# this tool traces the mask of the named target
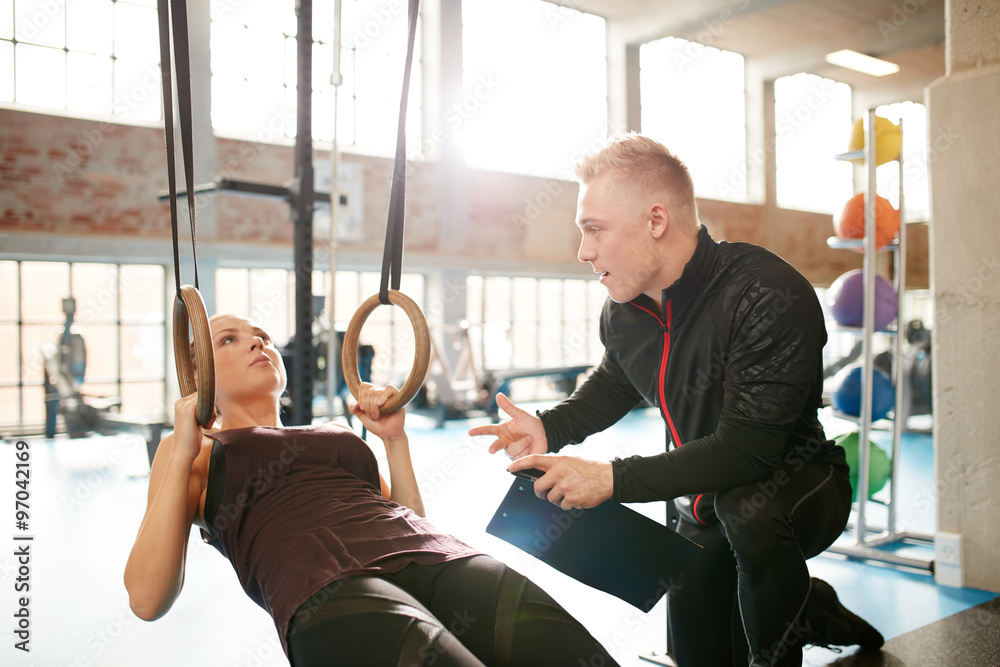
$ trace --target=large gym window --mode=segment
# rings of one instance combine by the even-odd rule
[[[158,265],[146,265],[13,261],[0,261],[0,313],[0,424],[33,430],[45,422],[45,354],[52,355],[68,321],[62,300],[71,297],[76,300],[71,332],[82,335],[86,348],[86,364],[82,382],[77,388],[86,397],[120,397],[122,413],[145,416],[163,416],[165,397],[165,267]]]
[[[99,0],[45,1],[15,0],[0,15],[0,101],[39,107],[110,116],[120,120],[156,121],[161,118],[159,62],[155,0]]]
[[[445,113],[443,130],[460,137],[467,163],[470,167],[572,180],[573,164],[607,135],[606,46],[604,18],[538,0],[463,0],[463,34],[464,98]]]
[[[258,3],[213,3],[211,47],[212,59],[212,123],[216,130],[265,142],[296,136],[296,19],[293,0],[271,0]],[[362,153],[383,156],[394,155],[400,94],[407,39],[406,2],[386,4],[384,0],[345,0],[342,5],[342,26],[341,73],[344,79],[339,91],[336,133],[339,143]],[[313,5],[313,87],[312,110],[313,138],[330,142],[334,137],[334,89],[330,79],[333,69],[333,0],[319,0]],[[420,32],[418,27],[411,80],[407,122],[410,147],[415,150],[420,146],[421,109]]]
[[[847,151],[851,129],[851,90],[848,85],[810,74],[802,73],[777,79],[774,84],[775,109],[776,193],[777,206],[826,213],[838,212],[853,193],[852,168],[850,163],[835,160],[833,156]]]
[[[696,194],[700,197],[743,202],[747,195],[745,85],[744,58],[739,54],[672,37],[643,44],[640,48],[641,127],[644,134],[661,142],[687,165],[691,172]]]

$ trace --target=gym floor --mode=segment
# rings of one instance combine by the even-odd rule
[[[30,654],[17,651],[8,628],[0,652],[0,664],[44,665],[48,667],[218,665],[222,667],[257,667],[287,665],[269,617],[245,597],[229,564],[192,530],[184,590],[173,609],[159,621],[147,624],[131,615],[122,579],[124,565],[145,507],[148,471],[145,442],[135,435],[75,439],[31,439],[30,562]],[[417,414],[407,416],[413,457],[430,520],[534,579],[577,616],[625,667],[648,665],[638,654],[663,649],[665,641],[665,606],[662,600],[646,615],[625,603],[584,586],[483,532],[512,479],[504,470],[506,458],[486,454],[488,438],[469,439],[466,428],[483,420],[447,423],[444,429],[435,429],[433,419]],[[889,640],[996,597],[994,593],[937,586],[929,574],[823,555],[809,562],[812,572],[833,584],[845,604],[875,625]],[[934,532],[932,444],[927,434],[904,437],[900,477],[900,516],[910,530]],[[654,410],[637,410],[612,429],[575,448],[577,454],[597,458],[663,451],[663,426]],[[9,620],[17,602],[14,591],[18,571],[12,530],[0,557],[0,610]],[[0,446],[0,470],[8,471],[9,494],[13,495],[14,445],[10,441]],[[823,649],[808,649],[806,665],[829,665],[845,657]],[[662,503],[635,507],[663,520]]]

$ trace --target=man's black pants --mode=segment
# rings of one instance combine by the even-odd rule
[[[801,665],[803,644],[807,638],[804,612],[811,585],[806,560],[824,551],[843,532],[850,512],[852,493],[847,471],[829,464],[788,457],[767,479],[718,492],[714,507],[720,523],[700,526],[681,518],[677,532],[704,546],[704,553],[668,594],[668,645],[679,667],[739,665],[784,667]]]

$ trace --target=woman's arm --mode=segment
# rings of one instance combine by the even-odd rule
[[[124,579],[129,595],[130,607],[139,618],[149,621],[159,618],[169,610],[179,594],[183,585],[186,550],[191,527],[199,504],[203,482],[192,475],[192,469],[202,450],[202,434],[195,421],[194,415],[197,393],[175,402],[175,432],[163,439],[157,450],[151,469],[146,511],[125,568]]]
[[[362,387],[358,403],[352,406],[352,412],[360,419],[367,429],[379,437],[385,445],[391,481],[392,500],[411,509],[420,516],[424,516],[425,512],[412,464],[408,446],[408,439],[404,430],[405,410],[401,409],[391,414],[382,414],[380,408],[397,390],[391,385],[379,390],[366,382]]]

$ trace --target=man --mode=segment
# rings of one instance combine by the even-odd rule
[[[510,471],[536,467],[547,473],[535,482],[535,493],[566,509],[592,507],[610,499],[625,502],[673,500],[679,513],[678,532],[704,547],[703,555],[668,592],[668,644],[679,667],[740,664],[761,665],[801,665],[803,644],[882,646],[879,632],[843,607],[827,582],[810,578],[805,560],[825,550],[846,527],[852,496],[843,450],[827,439],[817,418],[823,380],[821,351],[826,341],[824,318],[813,287],[777,255],[751,244],[715,242],[699,221],[688,168],[659,143],[633,133],[613,140],[576,166],[580,187],[576,222],[582,233],[578,259],[591,264],[610,294],[599,323],[606,354],[597,368],[570,398],[536,417],[516,407],[503,395],[497,399],[511,421],[472,429],[469,434],[497,436],[489,451],[504,449],[513,460]],[[664,454],[603,463],[552,454],[614,424],[644,399],[661,411],[671,445]]]

